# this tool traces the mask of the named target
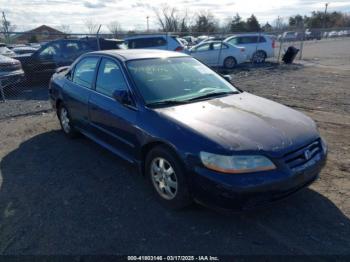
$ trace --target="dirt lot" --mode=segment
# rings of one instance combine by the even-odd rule
[[[166,210],[155,201],[143,178],[138,175],[132,167],[87,139],[67,140],[60,131],[55,115],[51,112],[38,111],[36,115],[27,114],[13,118],[5,117],[0,120],[0,136],[1,140],[0,155],[0,254],[213,254],[253,254],[350,255],[350,72],[342,67],[312,66],[308,63],[289,66],[268,65],[257,69],[236,70],[233,81],[244,90],[282,103],[304,112],[316,120],[322,134],[328,142],[330,150],[328,162],[319,180],[307,189],[282,202],[261,210],[236,214],[223,214],[197,206],[178,212]]]

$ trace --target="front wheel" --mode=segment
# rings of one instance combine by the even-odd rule
[[[163,146],[158,146],[151,150],[146,159],[146,163],[145,167],[146,173],[155,192],[158,198],[163,204],[172,209],[181,209],[191,204],[192,200],[189,193],[189,189],[185,175],[186,175],[182,164],[176,155],[169,149]]]
[[[225,57],[224,64],[224,68],[227,69],[233,69],[237,64],[236,59],[233,57],[227,57],[226,59]]]

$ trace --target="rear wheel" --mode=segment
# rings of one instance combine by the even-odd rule
[[[168,207],[174,209],[181,209],[191,204],[192,200],[189,193],[189,189],[185,175],[186,175],[182,164],[178,158],[171,150],[164,146],[157,146],[148,153],[146,160],[146,173],[155,192],[159,200]]]
[[[236,59],[233,57],[227,57],[224,61],[224,68],[227,69],[233,69],[237,64]]]
[[[77,136],[78,134],[72,123],[70,116],[66,107],[62,104],[58,107],[58,116],[59,120],[62,130],[68,137],[73,138]]]
[[[255,63],[259,64],[260,63],[264,63],[266,58],[266,55],[264,51],[258,51],[254,53],[252,57],[252,62]]]

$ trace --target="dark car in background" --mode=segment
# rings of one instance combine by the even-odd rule
[[[140,171],[145,174],[160,201],[172,208],[179,208],[188,205],[194,199],[198,202],[225,208],[250,208],[283,198],[309,185],[317,178],[326,158],[327,148],[312,119],[301,113],[278,103],[241,91],[215,72],[197,60],[182,53],[157,50],[141,50],[95,51],[82,56],[70,67],[55,74],[51,79],[49,91],[51,102],[57,113],[63,131],[69,138],[81,133],[129,162],[137,165]]]
[[[305,32],[305,40],[321,40],[322,36],[322,34],[321,30],[311,29],[307,29]]]
[[[184,51],[185,46],[183,44],[179,39],[177,36],[164,34],[163,35],[154,34],[156,35],[145,35],[131,36],[124,39],[125,40],[125,44],[128,48],[129,49],[156,49],[160,50],[179,51],[179,52]]]
[[[84,38],[82,39],[62,39],[49,42],[43,45],[37,50],[32,53],[14,56],[14,58],[19,60],[22,64],[26,79],[30,81],[41,80],[49,80],[52,75],[58,67],[67,66],[73,63],[76,58],[85,53],[98,50],[117,49],[122,48],[121,45],[124,41],[116,40],[99,39],[99,41],[95,38]]]
[[[22,81],[22,80],[24,76],[24,72],[22,69],[21,63],[19,61],[12,58],[1,55],[0,56],[0,99],[5,99],[4,92],[4,88],[10,85],[14,85]]]

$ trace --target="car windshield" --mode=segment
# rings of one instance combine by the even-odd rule
[[[216,73],[206,66],[194,59],[189,57],[180,57],[178,58],[163,58],[155,59],[133,60],[128,62],[127,66],[134,80],[136,85],[145,101],[148,105],[170,102],[174,102],[183,103],[211,97],[220,96],[240,92]]]

